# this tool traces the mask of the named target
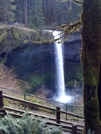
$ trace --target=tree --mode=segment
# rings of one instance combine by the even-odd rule
[[[2,4],[2,0],[0,0],[0,23],[2,21],[3,15],[2,8],[3,10]]]
[[[38,28],[40,28],[38,29],[43,28],[44,24],[44,19],[42,9],[42,0],[34,0],[33,2],[32,0],[31,6],[30,17],[30,21],[29,26],[34,29]]]
[[[87,134],[88,129],[90,129],[96,133],[94,134],[101,134],[101,0],[84,0],[83,3],[82,22],[83,25],[82,30],[82,40],[83,44],[82,51],[82,62],[83,68],[84,86],[84,107],[85,125],[85,132],[83,133]]]
[[[15,3],[14,3],[16,6],[16,10],[14,11],[15,15],[15,20],[20,23],[25,23],[24,19],[25,21],[24,16],[24,0],[15,0]]]
[[[24,16],[25,20],[25,26],[28,27],[28,10],[27,12],[28,8],[28,1],[26,0],[24,0],[24,12],[25,16],[24,14],[25,18]]]
[[[43,13],[45,20],[44,18],[45,22],[46,25],[51,25],[51,24],[53,21],[54,17],[53,16],[53,11],[54,13],[53,7],[55,7],[55,0],[53,1],[54,0],[49,1],[51,0],[43,0]],[[53,4],[54,1],[54,6]]]
[[[56,16],[57,24],[60,25],[66,23],[64,24],[68,23],[67,24],[73,23],[79,19],[79,15],[82,9],[81,6],[80,6],[72,1],[70,0],[63,2],[59,1],[57,2],[56,7]]]
[[[14,0],[0,0],[1,6],[0,4],[1,11],[0,9],[1,15],[1,19],[0,17],[1,21],[6,22],[8,22],[9,23],[14,21],[14,11],[16,8],[15,4],[14,6],[13,4]]]
[[[68,19],[68,14],[67,16],[68,10],[68,6],[67,2],[57,2],[56,7],[56,19],[57,25],[61,25],[62,24],[67,23]],[[60,11],[61,11],[61,12],[60,13]]]

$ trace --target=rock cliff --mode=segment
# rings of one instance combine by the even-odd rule
[[[30,29],[14,27],[11,26],[3,27],[4,26],[0,27],[0,62],[4,61],[5,66],[9,68],[13,68],[18,78],[20,79],[28,82],[32,88],[31,87],[31,91],[33,91],[43,86],[48,89],[55,90],[55,68],[54,47],[54,43],[48,44],[50,43],[37,44],[33,43],[33,40],[38,40],[38,33],[35,31]],[[81,82],[82,77],[80,63],[80,59],[81,43],[80,34],[81,33],[77,32],[70,37],[68,41],[64,43],[64,58],[65,62],[64,66],[66,83],[66,87],[73,85],[73,80],[76,79]]]
[[[65,47],[64,52],[65,59],[69,61],[76,62],[80,62],[80,58],[81,48],[81,33],[80,32],[76,32],[72,35],[71,35],[67,42],[64,43],[65,46],[63,47]]]

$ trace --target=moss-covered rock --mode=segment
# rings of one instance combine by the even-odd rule
[[[20,46],[27,43],[31,41],[37,41],[39,36],[38,32],[37,32],[34,30],[28,28],[22,27],[18,27],[11,25],[2,25],[4,26],[0,26],[0,53],[4,52],[2,51],[8,52],[17,47],[18,46]]]

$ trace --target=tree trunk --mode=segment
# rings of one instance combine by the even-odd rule
[[[29,1],[25,0],[24,1],[24,6],[25,18],[25,27],[28,27],[28,8],[27,10],[28,5],[27,2]]]
[[[7,8],[6,10],[7,7],[5,1],[2,0],[2,18],[4,25],[5,23],[5,14],[7,11],[6,12]]]
[[[99,105],[99,109],[100,119],[101,121],[101,62],[100,64],[100,68],[99,79],[98,89],[98,93]]]
[[[84,86],[84,111],[85,123],[85,127],[84,134],[87,134],[87,132],[90,128],[91,132],[96,132],[93,134],[101,134],[101,105],[98,104],[101,104],[101,93],[99,96],[99,94],[101,91],[101,81],[100,83],[101,77],[101,71],[100,73],[101,65],[101,0],[84,0],[83,3],[82,21],[83,25],[82,32],[82,40],[83,44],[82,53],[82,64],[83,68]]]

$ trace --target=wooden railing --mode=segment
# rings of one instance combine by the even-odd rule
[[[49,122],[48,120],[47,124],[51,124],[55,125],[60,126],[65,129],[69,129],[67,130],[71,131],[72,134],[75,134],[82,133],[82,132],[84,125],[85,124],[80,124],[68,121],[62,120],[61,119],[61,114],[64,114],[72,116],[79,118],[84,119],[84,117],[73,113],[68,112],[61,110],[60,111],[60,107],[53,108],[43,105],[38,104],[25,100],[24,100],[10,96],[3,94],[2,95],[2,91],[0,91],[0,112],[3,113],[4,113],[4,115],[7,114],[6,110],[7,111],[13,112],[12,115],[17,117],[21,117],[24,112],[25,114],[25,111],[16,109],[14,108],[7,107],[3,105],[3,100],[4,98],[9,99],[15,101],[17,101],[21,103],[25,103],[27,105],[25,106],[32,105],[34,107],[45,108],[46,110],[50,110],[55,112],[56,113],[56,117],[55,118],[49,117],[43,115],[37,114],[33,112],[32,114],[32,112],[28,112],[30,116],[31,115],[37,116],[43,118],[48,118]],[[21,113],[18,115],[14,113],[19,113],[17,112]],[[3,114],[1,115],[2,117],[3,115]]]
[[[5,94],[19,98],[32,102],[34,101],[34,102],[39,104],[40,101],[40,104],[44,104],[49,107],[49,106],[52,107],[54,106],[55,107],[59,106],[61,109],[62,110],[66,111],[67,112],[71,112],[77,114],[78,114],[79,111],[79,115],[83,115],[82,116],[84,115],[83,110],[84,112],[83,107],[83,105],[82,104],[78,105],[77,103],[73,104],[74,103],[67,103],[59,102],[55,100],[47,98],[43,98],[39,96],[36,96],[36,95],[23,92],[15,91],[17,90],[1,87],[0,86],[0,90],[3,91],[4,95]],[[26,109],[26,105],[22,105],[25,107]],[[67,118],[67,114],[65,118],[66,120]],[[82,99],[81,97],[80,101]],[[81,104],[81,101],[80,102]]]

